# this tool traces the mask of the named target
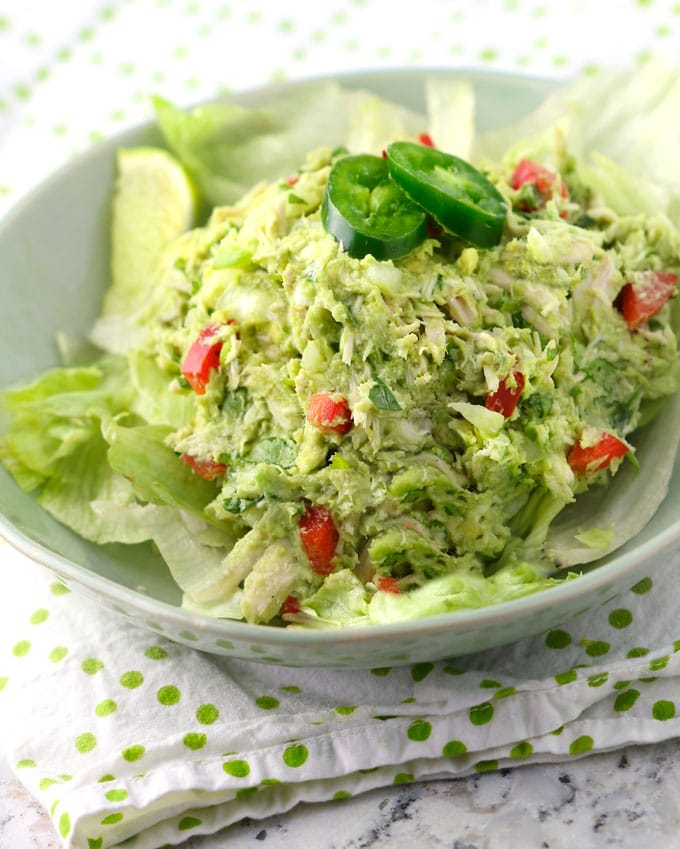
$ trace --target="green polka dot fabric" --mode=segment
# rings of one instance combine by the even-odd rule
[[[121,844],[148,849],[180,842],[190,835],[212,833],[245,817],[259,818],[288,810],[298,803],[337,800],[387,785],[482,773],[543,761],[567,761],[599,751],[674,737],[680,734],[680,632],[674,583],[680,564],[678,551],[651,565],[650,574],[615,599],[537,637],[502,648],[452,660],[358,670],[301,669],[244,662],[198,652],[144,630],[65,586],[4,543],[0,543],[0,580],[11,589],[0,604],[0,744],[19,778],[47,809],[66,847],[111,847]]]
[[[248,663],[200,653],[136,627],[46,574],[4,543],[0,545],[0,746],[19,777],[46,808],[65,847],[103,849],[123,844],[144,849],[179,843],[239,821],[286,811],[298,803],[337,800],[387,785],[489,772],[528,763],[571,759],[630,744],[656,741],[680,735],[680,630],[676,591],[680,554],[664,554],[628,592],[536,638],[462,659],[365,670],[308,670]],[[330,3],[205,0],[72,0],[68,3],[0,1],[0,215],[53,169],[112,134],[151,117],[150,94],[160,94],[182,105],[286,79],[400,66],[476,67],[563,79],[585,69],[680,54],[680,4],[671,0],[544,0],[420,0],[417,13],[379,0],[336,0]],[[603,39],[616,17],[616,37]]]

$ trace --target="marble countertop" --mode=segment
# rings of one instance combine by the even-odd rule
[[[342,801],[318,805],[302,805],[287,814],[260,821],[246,820],[215,836],[189,839],[178,849],[280,849],[297,846],[331,849],[411,849],[416,845],[425,849],[498,849],[521,845],[522,849],[572,849],[576,847],[616,846],[620,849],[664,849],[678,845],[680,810],[677,788],[680,783],[680,741],[674,740],[654,745],[633,747],[592,756],[564,764],[534,765],[461,779],[385,788]],[[5,761],[0,761],[0,849],[58,849],[61,845],[44,810],[13,777]]]

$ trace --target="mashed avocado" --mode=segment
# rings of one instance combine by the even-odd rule
[[[515,575],[517,593],[543,584],[556,566],[541,550],[550,521],[583,490],[604,485],[634,448],[628,440],[656,401],[680,388],[680,367],[667,304],[632,331],[617,301],[625,286],[653,274],[674,275],[680,270],[680,236],[663,216],[617,216],[576,179],[567,157],[547,193],[528,183],[513,188],[513,163],[499,163],[487,173],[511,209],[500,244],[479,250],[440,230],[398,261],[351,257],[322,224],[320,210],[334,155],[323,148],[310,155],[295,179],[259,185],[233,206],[215,208],[206,227],[190,232],[170,248],[146,320],[147,338],[134,363],[150,363],[165,376],[167,392],[190,401],[189,415],[164,441],[202,476],[217,468],[218,489],[204,513],[240,540],[224,562],[226,598],[237,593],[242,614],[251,622],[268,622],[284,614],[288,620],[363,621],[369,608],[424,597],[423,587],[494,585]],[[188,351],[207,329],[217,359],[199,393],[186,380]],[[308,536],[303,530],[311,508],[321,517]],[[581,465],[572,457],[575,445],[586,455]],[[343,610],[328,613],[328,596]],[[607,454],[607,438],[620,449]]]

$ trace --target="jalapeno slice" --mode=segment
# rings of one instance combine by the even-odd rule
[[[500,242],[507,213],[507,205],[503,197],[492,183],[468,162],[438,149],[412,142],[398,141],[387,146],[387,162],[389,171],[394,181],[445,229],[477,247],[492,247]]]
[[[350,256],[361,259],[369,253],[377,260],[396,259],[406,255],[423,242],[427,235],[427,218],[422,209],[408,197],[390,177],[386,161],[381,157],[368,154],[344,156],[336,162],[330,172],[321,210],[323,224],[326,230],[338,240]]]

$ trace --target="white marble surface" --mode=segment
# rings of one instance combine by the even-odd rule
[[[533,765],[464,779],[386,788],[338,802],[299,807],[286,815],[259,821],[244,821],[212,837],[194,838],[182,844],[180,849],[288,849],[295,846],[310,849],[499,849],[566,849],[613,846],[619,849],[670,849],[680,846],[680,740],[648,746],[633,747],[562,764]],[[61,845],[45,812],[13,777],[5,761],[0,761],[0,849],[58,849]]]

